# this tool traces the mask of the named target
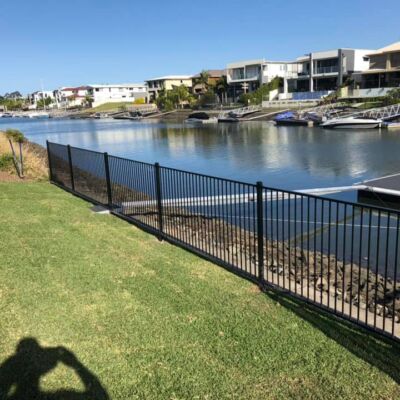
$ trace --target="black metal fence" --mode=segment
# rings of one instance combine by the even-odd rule
[[[163,238],[193,251],[261,285],[282,289],[299,298],[395,339],[400,339],[400,284],[398,262],[400,213],[392,210],[266,187],[261,182],[251,184],[194,173],[131,160],[96,152],[47,142],[51,181],[93,202],[106,206],[115,214]]]

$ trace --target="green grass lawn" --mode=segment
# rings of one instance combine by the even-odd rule
[[[212,264],[167,243],[158,240],[116,217],[91,213],[89,204],[47,183],[1,183],[0,188],[0,388],[0,400],[7,391],[20,394],[38,387],[41,392],[52,392],[57,399],[267,399],[400,399],[400,347],[280,295],[260,293],[255,286]],[[72,391],[84,391],[85,384],[91,386],[92,395],[73,397]],[[34,338],[39,344],[25,338]]]

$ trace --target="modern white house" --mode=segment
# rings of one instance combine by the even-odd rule
[[[50,98],[52,102],[52,103],[47,107],[52,108],[56,107],[55,95],[54,91],[36,91],[28,95],[27,97],[29,104],[29,109],[36,109],[39,101],[45,99]]]
[[[169,76],[164,76],[156,78],[146,80],[147,88],[148,88],[149,98],[151,101],[157,99],[160,91],[163,90],[167,91],[171,90],[175,87],[178,87],[182,85],[186,86],[190,90],[192,89],[193,85],[192,75],[167,75]]]
[[[241,61],[227,64],[226,72],[227,74],[227,81],[230,87],[230,95],[236,100],[238,96],[244,93],[252,92],[258,89],[262,84],[266,84],[276,77],[281,77],[284,81],[285,89],[287,80],[296,76],[297,76],[297,64],[292,62],[280,61],[268,61],[264,59],[254,59],[256,60]]]
[[[307,100],[312,99],[318,99],[337,89],[356,73],[361,73],[369,68],[369,61],[367,56],[373,50],[340,48],[332,50],[313,52],[297,58],[295,62],[297,65],[297,75],[288,80],[288,90],[279,96],[280,99]]]
[[[90,85],[89,95],[93,98],[92,106],[95,107],[105,103],[120,102],[127,102],[132,103],[139,99],[143,99],[144,102],[147,102],[148,97],[148,93],[146,85],[142,83],[129,83],[125,84],[94,84]]]
[[[78,87],[63,87],[55,91],[54,91],[56,103],[59,108],[65,108],[78,107],[83,105],[87,103],[87,99],[90,94],[91,86],[80,86]]]

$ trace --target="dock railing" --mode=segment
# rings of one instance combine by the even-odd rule
[[[400,215],[398,211],[264,186],[260,181],[254,184],[227,179],[141,162],[84,149],[47,142],[51,182],[93,203],[102,205],[118,216],[163,239],[196,253],[263,287],[281,291],[393,339],[400,340],[400,284],[398,262]]]

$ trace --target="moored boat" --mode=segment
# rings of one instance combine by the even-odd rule
[[[207,113],[203,112],[193,112],[186,118],[184,122],[190,124],[209,124],[218,122],[217,118],[213,117],[210,117]]]
[[[330,119],[320,125],[324,128],[335,129],[370,129],[379,128],[383,122],[379,119],[366,118],[356,117],[345,117],[341,118],[336,118]]]
[[[274,119],[274,122],[279,126],[311,126],[315,124],[321,124],[321,117],[314,113],[310,112],[305,113],[301,116],[295,112],[289,111],[277,115]]]
[[[218,122],[221,123],[235,123],[239,122],[239,118],[232,112],[228,112],[230,113],[221,113],[218,117]]]

